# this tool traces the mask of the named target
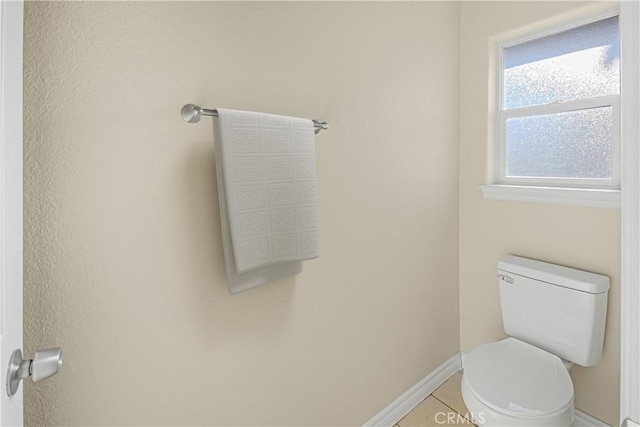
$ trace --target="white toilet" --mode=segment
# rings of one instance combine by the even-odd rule
[[[539,261],[508,255],[498,261],[498,280],[504,329],[510,338],[476,347],[463,357],[462,395],[467,407],[477,423],[483,426],[571,426],[575,415],[573,385],[568,372],[572,363],[587,367],[598,363],[602,355],[609,277]]]

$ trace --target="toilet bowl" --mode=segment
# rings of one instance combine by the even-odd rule
[[[513,338],[507,339],[477,347],[465,356],[465,367],[462,382],[462,390],[463,398],[472,416],[479,425],[494,426],[569,426],[573,421],[575,413],[573,383],[562,360],[556,356],[529,344]]]
[[[526,258],[508,255],[498,260],[498,278],[502,318],[505,332],[510,338],[476,347],[463,357],[462,396],[473,419],[479,426],[544,426],[567,427],[572,424],[575,416],[573,384],[568,372],[571,362],[586,367],[597,364],[602,356],[609,277]]]

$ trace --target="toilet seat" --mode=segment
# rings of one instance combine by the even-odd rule
[[[563,412],[573,412],[574,389],[570,377],[560,358],[543,350],[514,338],[507,339],[477,347],[464,357],[464,380],[467,390],[481,403],[492,410],[510,417],[539,419]]]

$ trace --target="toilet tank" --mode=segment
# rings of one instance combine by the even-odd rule
[[[504,329],[508,335],[529,343],[567,360],[582,366],[592,366],[600,361],[603,346],[609,278],[605,276],[536,260],[510,255],[501,258],[498,263],[498,280]]]

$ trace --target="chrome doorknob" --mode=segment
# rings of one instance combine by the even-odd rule
[[[21,350],[18,349],[13,352],[10,360],[7,375],[7,392],[10,397],[16,393],[21,380],[25,378],[30,377],[35,382],[48,378],[58,373],[61,369],[63,360],[61,348],[50,348],[36,353],[33,359],[23,359]]]
[[[52,348],[37,352],[31,364],[31,377],[34,383],[47,378],[48,378],[58,373],[62,366],[62,350],[59,348]]]

